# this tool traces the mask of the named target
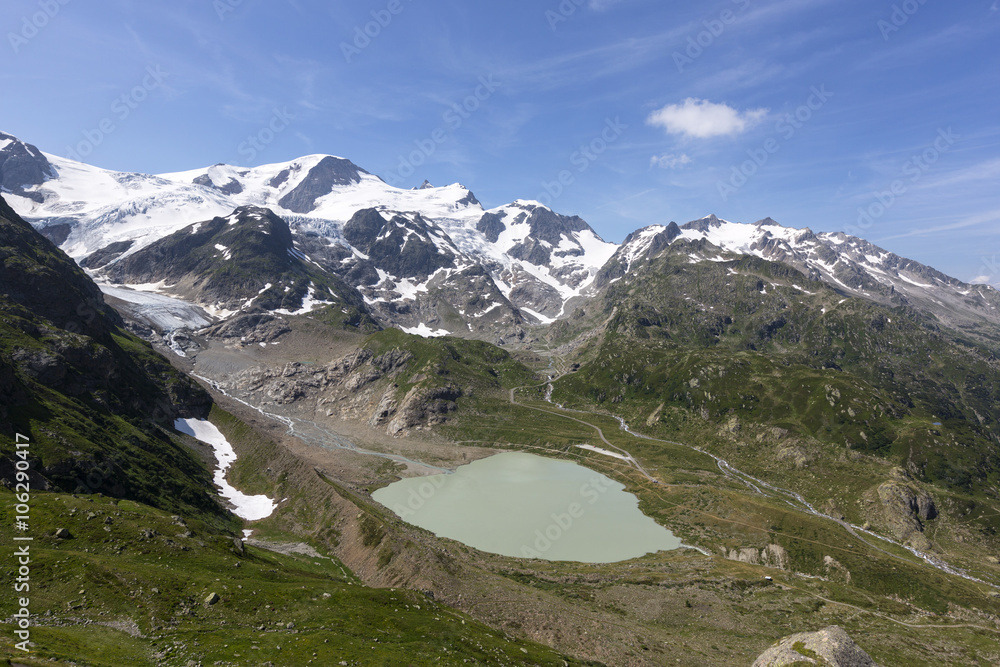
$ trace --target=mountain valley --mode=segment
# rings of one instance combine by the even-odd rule
[[[618,244],[606,242],[584,221],[526,199],[488,210],[463,185],[398,189],[344,158],[317,155],[249,169],[224,165],[159,176],[112,172],[44,153],[0,132],[2,303],[0,392],[5,428],[0,477],[14,490],[17,433],[31,437],[34,545],[32,657],[0,644],[11,664],[151,665],[302,664],[749,665],[782,637],[838,626],[880,665],[995,664],[1000,661],[1000,294],[990,286],[967,284],[847,234],[785,227],[768,218],[749,225],[708,218],[643,227]],[[608,565],[515,558],[485,553],[411,525],[370,496],[400,478],[431,476],[506,450],[577,462],[624,485],[643,511],[687,546]],[[228,511],[211,481],[216,458],[206,446],[170,427],[180,418],[208,420],[226,436],[238,456],[227,477],[240,491],[274,498],[278,508],[266,519],[246,523]]]

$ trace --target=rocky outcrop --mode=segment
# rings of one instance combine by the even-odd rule
[[[432,426],[444,422],[446,415],[457,410],[457,400],[464,394],[460,388],[448,385],[443,387],[414,387],[406,396],[396,417],[391,420],[387,429],[389,434],[395,436],[407,429],[417,426]]]
[[[827,577],[833,579],[840,580],[847,584],[851,583],[851,574],[849,570],[833,557],[826,555],[823,561]]]
[[[377,356],[365,349],[360,349],[323,367],[293,362],[279,369],[257,368],[245,371],[233,383],[239,391],[254,394],[257,401],[279,405],[290,405],[305,400],[304,406],[315,400],[314,406],[327,417],[362,421],[371,427],[384,428],[388,434],[395,436],[405,435],[408,430],[436,425],[444,422],[449,414],[457,410],[457,400],[466,393],[460,388],[449,384],[442,386],[426,386],[432,371],[413,375],[408,365],[414,356],[408,351],[396,348]],[[415,385],[400,399],[399,384],[404,382]]]
[[[506,225],[502,222],[502,217],[495,213],[489,212],[485,212],[477,224],[477,230],[483,233],[486,238],[492,243],[496,243],[501,233],[506,230]]]
[[[0,151],[0,189],[28,198],[38,203],[44,202],[44,196],[37,191],[29,192],[24,189],[27,187],[38,186],[54,176],[53,168],[45,156],[35,146],[21,142],[11,135],[0,132],[0,145],[5,145]]]
[[[112,243],[93,253],[79,262],[82,267],[89,269],[98,269],[103,267],[118,258],[127,251],[134,245],[134,241],[129,240]]]
[[[930,548],[931,544],[923,534],[926,522],[933,520],[939,515],[933,496],[918,486],[903,469],[897,467],[894,471],[894,478],[881,484],[867,493],[871,517],[871,523],[886,531],[896,539],[922,550]]]
[[[160,507],[183,500],[190,507],[221,515],[222,507],[203,489],[211,487],[211,476],[193,456],[179,450],[167,434],[177,417],[205,417],[211,406],[210,396],[142,342],[128,334],[120,317],[106,304],[98,287],[75,263],[16,214],[0,196],[0,404],[0,437],[12,443],[16,432],[29,434],[45,448],[45,457],[37,456],[29,469],[32,488],[103,493]],[[11,485],[15,477],[14,458],[0,459],[0,485]]]
[[[343,227],[344,238],[354,247],[365,254],[374,267],[396,277],[419,278],[421,282],[441,268],[454,268],[457,251],[444,232],[436,225],[427,221],[418,213],[404,215],[394,214],[387,220],[377,209],[364,209],[356,213]]]
[[[758,657],[752,667],[782,667],[794,665],[817,665],[825,667],[878,667],[877,663],[849,637],[845,631],[837,626],[831,626],[814,632],[798,633],[782,639]]]
[[[292,330],[287,322],[282,318],[265,313],[253,313],[236,316],[206,330],[207,335],[223,339],[239,339],[241,343],[248,345],[273,342]]]
[[[756,548],[748,547],[738,549],[734,548],[727,552],[723,547],[722,551],[727,559],[741,562],[786,570],[788,569],[788,553],[781,545],[769,544],[765,548],[758,550]]]
[[[298,185],[281,199],[278,203],[285,209],[302,214],[309,213],[314,210],[318,198],[329,194],[334,186],[342,186],[361,182],[360,175],[369,173],[347,160],[330,156],[326,156],[315,165]]]

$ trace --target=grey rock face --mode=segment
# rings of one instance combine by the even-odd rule
[[[881,484],[877,489],[877,494],[880,501],[883,520],[897,539],[905,541],[911,540],[915,533],[923,533],[924,523],[937,517],[938,513],[934,499],[924,490],[900,481],[893,480]]]
[[[486,212],[477,224],[477,230],[483,233],[491,243],[497,242],[499,236],[506,228],[502,220],[501,216],[495,213]]]
[[[819,631],[795,634],[781,640],[765,652],[753,663],[753,667],[780,667],[794,665],[819,665],[827,667],[879,667],[864,650],[862,650],[839,626],[830,626]]]
[[[196,184],[206,186],[218,190],[227,195],[233,195],[242,193],[244,189],[242,185],[236,180],[231,178],[224,186],[219,186],[215,184],[209,176],[207,174],[197,177],[192,181]]]
[[[129,240],[112,243],[93,253],[79,262],[82,267],[89,269],[98,269],[105,266],[119,257],[130,249],[134,245],[134,241]]]
[[[347,185],[360,182],[360,174],[368,173],[348,160],[327,156],[311,169],[305,179],[295,188],[282,198],[279,202],[282,207],[295,212],[305,214],[314,210],[317,198],[329,194],[334,186]]]
[[[375,267],[395,276],[425,279],[439,269],[455,267],[455,252],[450,248],[451,244],[446,234],[435,225],[428,223],[418,214],[408,217],[394,215],[387,221],[376,209],[366,209],[356,213],[343,229],[344,238],[353,246],[366,254]]]
[[[0,142],[7,141],[12,142],[0,151],[0,188],[18,195],[29,197],[40,204],[45,198],[39,193],[26,193],[23,188],[42,184],[54,176],[52,166],[45,157],[35,146],[21,142],[11,135],[0,133]]]

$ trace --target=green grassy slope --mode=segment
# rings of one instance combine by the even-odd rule
[[[32,498],[31,597],[33,653],[27,657],[15,649],[11,625],[1,623],[0,655],[24,664],[69,664],[106,667],[142,665],[236,665],[259,664],[292,665],[455,665],[470,664],[550,665],[581,664],[541,646],[512,639],[413,591],[366,588],[334,558],[279,554],[254,548],[238,549],[230,537],[199,521],[172,518],[169,514],[142,504],[103,497],[40,493]],[[12,524],[12,494],[0,492],[0,523]],[[9,564],[0,569],[0,584],[8,591],[14,572]],[[5,530],[0,546],[5,552],[14,549]],[[54,538],[56,528],[68,528],[71,539]],[[213,592],[220,597],[213,605],[205,602]]]
[[[210,477],[194,456],[170,435],[173,419],[180,415],[206,415],[212,399],[191,380],[175,370],[146,343],[127,332],[117,314],[105,305],[97,286],[67,256],[29,226],[0,199],[0,422],[0,479],[12,483],[15,463],[14,434],[26,435],[32,443],[29,452],[33,487],[114,495],[166,508],[184,508],[226,521],[220,507],[210,493]]]

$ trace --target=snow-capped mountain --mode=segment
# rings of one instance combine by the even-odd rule
[[[368,304],[383,311],[387,303],[419,302],[434,289],[468,291],[467,279],[474,278],[477,294],[470,307],[468,295],[433,308],[418,307],[388,318],[389,323],[442,333],[479,333],[467,313],[504,310],[508,335],[516,335],[522,320],[547,322],[560,315],[567,300],[582,294],[617,246],[603,241],[583,220],[558,215],[537,202],[520,201],[487,212],[471,192],[460,184],[434,188],[428,183],[411,190],[395,188],[344,158],[316,154],[288,162],[246,169],[222,164],[203,169],[155,176],[105,170],[44,153],[10,135],[0,134],[0,177],[11,206],[80,263],[92,269],[106,268],[191,225],[230,215],[240,206],[266,207],[288,222],[297,247],[322,265],[323,257],[337,263],[323,268],[356,278]],[[373,217],[355,220],[360,211],[377,211],[385,226],[373,238],[360,228],[373,229]],[[395,243],[397,261],[389,261]]]
[[[234,302],[275,303],[292,313],[318,303],[308,290],[315,277],[285,281],[292,298],[254,300],[240,289],[231,294],[187,287],[181,291],[167,274],[151,274],[144,266],[163,266],[154,257],[173,248],[198,246],[207,261],[238,262],[240,258],[215,252],[204,231],[235,215],[275,216],[289,229],[289,252],[308,268],[335,276],[343,297],[383,324],[426,335],[452,334],[499,340],[524,337],[526,325],[551,322],[567,313],[567,306],[634,272],[636,264],[680,240],[692,241],[691,261],[727,259],[726,253],[749,254],[792,266],[848,295],[914,309],[928,316],[930,322],[965,332],[973,339],[990,340],[980,325],[1000,326],[1000,295],[993,287],[969,285],[852,236],[786,227],[768,218],[752,224],[730,222],[711,216],[685,224],[653,225],[632,233],[621,246],[603,241],[582,218],[563,216],[538,202],[523,200],[488,210],[460,183],[437,188],[427,182],[414,189],[395,188],[345,158],[319,154],[250,169],[221,164],[202,169],[161,175],[114,172],[51,155],[0,132],[0,187],[13,208],[101,280],[161,284],[162,291],[197,300],[211,312],[230,312]],[[260,276],[253,289],[276,289],[281,276]]]
[[[731,258],[724,253],[751,255],[793,266],[815,280],[821,280],[848,296],[864,298],[887,305],[906,306],[936,318],[938,324],[963,331],[973,338],[990,337],[977,329],[985,322],[1000,326],[1000,292],[990,286],[967,284],[920,263],[891,253],[862,239],[839,232],[815,233],[808,228],[784,227],[769,217],[752,224],[724,221],[713,215],[679,226],[675,223],[645,227],[629,236],[595,282],[598,287],[611,283],[632,272],[638,263],[678,241],[704,241],[711,245],[689,252],[691,262],[710,260],[723,261]]]

